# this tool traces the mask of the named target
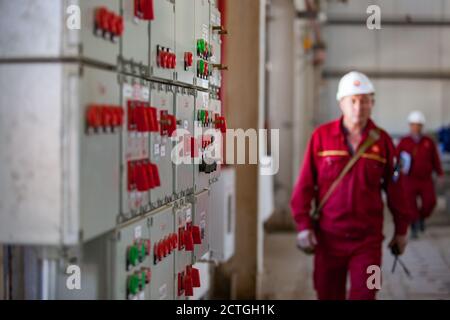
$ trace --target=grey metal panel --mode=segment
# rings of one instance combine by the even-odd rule
[[[81,55],[86,58],[104,62],[116,66],[120,50],[119,39],[113,42],[111,40],[102,38],[98,36],[94,35],[94,26],[95,10],[100,7],[104,6],[110,11],[114,12],[115,14],[120,15],[120,4],[119,0],[80,0],[81,10],[81,36],[82,50]]]
[[[65,253],[61,252],[58,255],[62,257],[56,263],[56,295],[55,299],[60,300],[100,300],[111,299],[112,286],[110,278],[113,266],[110,262],[112,261],[112,251],[111,247],[112,237],[112,233],[108,234],[86,243],[79,247],[75,247]],[[67,288],[67,281],[71,275],[67,270],[70,265],[80,266],[80,278],[81,290],[71,290]]]
[[[162,136],[158,133],[151,133],[151,146],[150,150],[152,163],[156,164],[158,168],[161,186],[156,188],[152,189],[150,194],[151,198],[151,203],[156,207],[171,201],[173,196],[173,168],[171,160],[172,144],[170,137],[166,136]],[[174,115],[174,95],[171,86],[159,84],[156,84],[156,88],[151,90],[151,105],[157,108],[158,112],[158,120],[160,120],[160,111],[168,111],[169,115]]]
[[[211,256],[212,260],[225,261],[229,260],[234,253],[235,249],[235,241],[236,205],[235,182],[235,170],[232,168],[227,168],[222,171],[222,175],[219,181],[211,186],[210,195],[210,234]]]
[[[194,252],[194,261],[200,260],[203,256],[209,252],[210,248],[210,227],[209,223],[210,217],[210,193],[208,190],[201,193],[195,195],[193,204],[194,212],[193,224],[200,227],[201,237],[202,243],[195,245]]]
[[[137,295],[131,295],[128,291],[128,282],[131,276],[140,273],[145,269],[151,269],[153,264],[153,245],[151,248],[150,255],[141,260],[136,266],[128,265],[127,260],[128,251],[131,246],[139,244],[142,240],[150,240],[150,217],[145,217],[145,218],[127,225],[118,230],[115,235],[113,266],[114,266],[112,280],[113,278],[113,285],[112,298],[116,300],[134,299],[143,300],[149,300],[151,295],[151,289],[152,281],[143,288],[140,291]]]
[[[0,58],[37,58],[82,57],[112,65],[116,65],[120,49],[119,43],[94,35],[94,21],[96,8],[103,6],[116,13],[120,13],[119,0],[66,0],[62,1],[42,0],[38,1],[30,0],[19,0],[15,1],[0,1],[0,26],[2,30],[0,37]],[[66,24],[69,15],[66,10],[72,4],[80,6],[81,24],[81,30],[69,30]]]
[[[151,40],[150,61],[152,75],[156,77],[168,80],[173,80],[174,74],[174,70],[170,69],[164,69],[157,66],[157,46],[168,48],[175,54],[175,4],[170,0],[160,0],[158,1],[154,1],[154,5],[155,19],[150,22],[150,42]]]
[[[171,253],[160,261],[153,264],[152,271],[151,296],[151,300],[173,300],[175,295],[174,294],[174,253]],[[152,245],[154,246],[165,238],[174,233],[174,216],[172,207],[166,206],[151,216],[151,230],[150,232]]]
[[[116,73],[84,66],[82,78],[80,80],[80,108],[79,112],[80,120],[80,195],[80,204],[81,226],[84,242],[114,228],[119,211],[120,179],[120,131],[110,132],[86,133],[85,125],[86,110],[91,104],[98,105],[109,105],[120,106],[120,89]]]
[[[148,21],[142,20],[134,16],[134,0],[122,0],[122,5],[125,27],[124,34],[122,38],[122,55],[125,60],[129,60],[131,59],[136,63],[141,63],[148,69],[150,60],[149,47],[150,38]]]
[[[180,129],[187,130],[193,136],[194,116],[194,106],[195,100],[193,93],[188,90],[178,90],[176,97],[176,107],[175,114],[177,119],[180,123],[176,126]],[[194,167],[192,163],[188,164],[174,164],[174,193],[179,196],[183,194],[191,193],[194,188]],[[183,150],[187,152],[185,153],[190,155],[191,150]]]
[[[194,80],[196,73],[196,68],[194,64],[186,70],[185,68],[184,57],[186,52],[190,52],[194,57],[196,53],[196,48],[194,24],[194,8],[192,0],[189,1],[186,0],[182,1],[176,1],[175,6],[175,12],[176,16],[175,23],[175,42],[177,58],[177,65],[176,69],[177,75],[177,81],[188,84],[194,84]]]
[[[128,162],[139,160],[150,160],[150,133],[141,133],[134,130],[130,131],[128,128],[128,102],[133,101],[150,102],[150,83],[145,80],[129,76],[123,76],[121,95],[122,105],[125,111],[125,116],[124,120],[126,125],[123,126],[122,133],[122,155],[121,162],[122,166],[121,179],[121,207],[122,219],[126,220],[135,217],[135,216],[149,211],[150,201],[150,192],[140,192],[136,190],[128,192]]]
[[[1,164],[0,169],[0,242],[23,244],[46,244],[75,243],[78,238],[78,183],[77,179],[78,169],[77,103],[74,98],[78,92],[76,74],[77,69],[72,66],[60,64],[45,64],[23,65],[8,64],[0,66],[0,133],[0,160]],[[70,70],[74,71],[69,77]]]

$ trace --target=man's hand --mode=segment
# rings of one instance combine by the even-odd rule
[[[407,237],[406,235],[402,236],[398,235],[394,235],[394,236],[390,243],[389,244],[389,248],[391,248],[395,246],[399,249],[398,250],[399,255],[402,255],[404,252],[406,248],[407,242]]]
[[[311,230],[306,230],[299,232],[297,235],[297,245],[299,249],[308,251],[312,251],[315,247],[317,244],[317,240],[313,231]]]

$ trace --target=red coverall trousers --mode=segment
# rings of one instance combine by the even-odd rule
[[[314,262],[314,285],[319,300],[374,300],[376,297],[377,290],[371,289],[367,286],[367,281],[372,273],[367,274],[368,266],[381,266],[381,260],[382,250],[381,245],[382,241],[382,237],[370,236],[359,238],[347,238],[334,235],[322,231],[317,234],[318,240]],[[349,274],[350,284],[349,296],[346,298],[346,286],[348,273]]]
[[[437,202],[434,184],[433,180],[431,178],[427,179],[419,179],[407,176],[405,179],[405,188],[407,189],[410,197],[407,198],[411,201],[411,206],[414,210],[414,214],[413,221],[420,219],[424,219],[429,218],[436,206]]]

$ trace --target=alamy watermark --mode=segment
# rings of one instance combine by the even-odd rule
[[[369,16],[366,21],[366,25],[369,30],[380,30],[381,28],[381,8],[377,5],[370,5],[369,7],[368,5],[366,12]]]
[[[178,165],[186,164],[205,165],[223,164],[236,165],[248,164],[253,165],[259,165],[260,169],[260,174],[265,176],[278,174],[279,168],[279,129],[274,129],[270,130],[270,136],[271,158],[265,157],[263,151],[268,149],[268,130],[264,129],[228,129],[223,133],[215,129],[204,129],[196,125],[193,134],[186,129],[176,129],[172,135],[172,141],[176,142],[172,150],[171,157],[173,164]]]

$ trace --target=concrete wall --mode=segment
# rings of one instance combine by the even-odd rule
[[[296,10],[305,10],[304,1],[282,0],[271,0],[267,13],[267,89],[267,97],[268,123],[271,129],[280,129],[279,172],[274,178],[275,206],[275,214],[269,222],[272,227],[279,228],[289,227],[292,222],[289,205],[293,185],[297,175],[307,141],[314,124],[314,116],[313,109],[317,96],[315,89],[315,70],[312,64],[312,53],[305,53],[303,46],[303,37],[311,34],[306,20],[296,19]]]
[[[327,46],[327,61],[324,69],[335,74],[354,69],[378,73],[403,73],[404,76],[394,79],[388,76],[381,76],[374,81],[377,90],[374,117],[377,123],[395,135],[407,132],[406,117],[411,110],[423,110],[428,120],[427,130],[433,131],[450,122],[449,90],[450,80],[439,78],[438,72],[450,72],[450,26],[383,26],[383,19],[400,20],[409,15],[414,20],[450,20],[450,0],[385,0],[373,1],[349,0],[347,4],[333,2],[327,5],[326,11],[329,18],[360,18],[364,23],[360,25],[329,25],[324,27],[324,35]],[[339,112],[335,97],[338,77],[330,77],[325,79],[322,89],[322,99],[320,107],[316,111],[317,119],[321,122],[325,122],[337,116]],[[378,4],[381,9],[381,30],[368,30],[364,20],[367,18],[366,9],[369,4]],[[433,75],[425,79],[413,75],[413,73]]]

